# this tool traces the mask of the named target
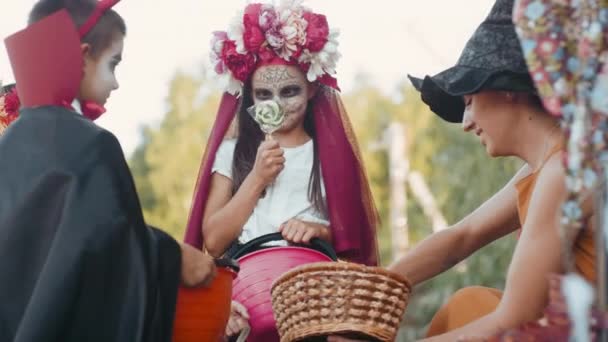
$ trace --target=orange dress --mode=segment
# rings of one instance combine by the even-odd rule
[[[491,288],[477,286],[464,288],[456,292],[440,309],[433,318],[427,332],[427,337],[439,335],[461,327],[494,311],[501,300],[502,292]],[[594,283],[596,278],[595,263],[595,244],[593,234],[589,229],[583,229],[577,238],[574,247],[575,266],[578,272],[589,281]],[[518,213],[522,227],[526,219],[529,203],[541,166],[539,170],[520,180],[516,185],[518,196]],[[554,148],[550,156],[560,150],[559,146]]]

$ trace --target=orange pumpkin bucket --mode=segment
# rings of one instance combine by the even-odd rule
[[[233,259],[217,259],[218,274],[209,288],[190,288],[180,287],[178,292],[172,342],[183,342],[220,341],[224,333],[230,314],[232,290],[232,283],[239,269],[238,265]]]

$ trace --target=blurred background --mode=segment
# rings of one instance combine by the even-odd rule
[[[490,9],[493,0],[468,0],[464,2],[440,0],[377,0],[373,1],[307,0],[305,5],[327,16],[330,26],[341,29],[340,50],[343,56],[338,65],[338,78],[344,101],[357,135],[382,221],[378,234],[383,264],[387,264],[431,233],[458,221],[504,185],[520,164],[514,159],[490,159],[475,137],[463,133],[459,126],[443,122],[427,109],[407,79],[406,74],[422,76],[439,72],[455,63],[465,43]],[[117,72],[121,88],[109,99],[108,112],[98,122],[119,138],[132,169],[148,223],[162,228],[178,239],[182,239],[201,157],[219,102],[220,90],[208,69],[209,39],[213,30],[225,30],[236,11],[247,3],[243,0],[204,1],[200,0],[145,1],[124,0],[115,7],[126,20],[128,33],[122,62]],[[411,341],[422,335],[432,315],[446,298],[458,288],[469,285],[481,285],[503,288],[505,274],[515,241],[514,237],[507,237],[488,246],[452,270],[415,288],[398,341]],[[0,36],[5,37],[25,26],[28,11],[36,1],[22,0],[3,3]],[[14,81],[4,49],[0,53],[0,78],[5,84]]]

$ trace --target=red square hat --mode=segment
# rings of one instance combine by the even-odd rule
[[[78,29],[65,9],[56,12],[18,32],[6,38],[5,43],[17,86],[17,91],[23,107],[32,107],[50,105],[63,105],[71,103],[77,96],[83,75],[83,61],[81,49],[81,38],[89,32],[105,12],[120,0],[103,0],[98,2],[96,8],[87,21]]]

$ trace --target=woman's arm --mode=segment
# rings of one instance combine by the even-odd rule
[[[406,277],[414,285],[418,284],[435,276],[452,267],[485,245],[519,228],[519,223],[517,209],[517,195],[514,184],[530,172],[527,166],[521,169],[502,189],[472,213],[459,222],[449,228],[437,233],[433,234],[421,242],[403,257],[391,265],[389,269]]]
[[[475,336],[488,337],[506,329],[515,327],[523,323],[537,319],[542,315],[542,311],[546,305],[548,296],[548,276],[552,273],[562,272],[561,255],[561,244],[558,231],[559,227],[560,208],[566,193],[564,181],[565,177],[564,171],[558,156],[553,156],[540,172],[532,195],[526,220],[512,260],[509,269],[504,294],[496,310],[488,315],[452,332],[428,339],[428,341],[454,341],[461,336]]]

